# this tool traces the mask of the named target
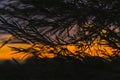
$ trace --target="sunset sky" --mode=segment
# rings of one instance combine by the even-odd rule
[[[26,48],[32,46],[28,44],[18,43],[9,43],[7,44],[0,49],[0,59],[13,59],[11,58],[20,59],[27,59],[25,58],[29,57],[33,55],[25,53],[21,53],[13,54],[16,52],[12,50],[9,46],[13,47],[22,48]],[[94,45],[90,47],[90,50],[89,48],[84,51],[87,53],[88,53],[93,56],[103,56],[102,52],[98,50],[105,50],[110,54],[112,54],[112,51],[116,51],[115,50],[107,46],[103,46],[99,45],[95,42],[94,41]],[[73,53],[74,53],[79,50],[81,49],[77,48],[77,45],[76,47],[73,43],[72,45],[67,45],[66,48]],[[4,35],[5,34],[1,34],[1,41],[9,39],[9,37],[12,37],[8,34]],[[50,55],[46,53],[48,52],[44,53],[43,57],[48,56],[48,57],[52,57],[53,55],[52,54]]]
[[[7,44],[1,48],[0,49],[0,59],[10,59],[14,58],[19,59],[24,59],[29,56],[31,56],[31,54],[24,53],[12,54],[16,52],[14,51],[12,51],[10,47],[11,45],[11,47],[24,48],[30,47],[32,45],[20,43],[19,41],[15,43],[12,43],[16,41],[14,40],[12,40],[14,41]],[[69,33],[70,37],[66,37],[68,36],[67,31],[67,29],[65,29],[66,30],[61,33],[59,32],[61,31],[57,31],[55,34],[47,32],[49,33],[47,34],[44,33],[48,31],[52,28],[51,27],[47,28],[45,26],[45,29],[44,28],[40,28],[41,30],[43,29],[44,31],[41,33],[45,35],[45,36],[49,36],[49,38],[57,42],[57,40],[55,36],[57,35],[65,41],[66,41],[66,42],[71,43],[67,41],[69,41],[71,40],[72,43],[71,37],[73,37],[79,34],[76,33],[78,33],[78,29],[80,29],[80,27],[79,26],[75,24],[75,25],[69,28],[68,29],[70,29],[68,33]],[[109,54],[111,54],[116,50],[111,48],[111,47],[104,45],[99,45],[97,41],[97,39],[92,43],[95,45],[90,46],[90,50],[88,47],[85,51],[87,53],[88,53],[93,56],[103,56],[103,51],[105,51]],[[12,9],[7,5],[12,4],[16,5],[15,4],[19,1],[17,0],[0,0],[0,8],[4,8],[5,7],[7,9],[12,11]],[[1,46],[3,42],[7,40],[11,37],[13,36],[5,32],[4,33],[0,32],[0,44]],[[76,51],[80,51],[80,47],[79,49],[75,44],[69,44],[71,45],[66,45],[66,48],[73,53],[76,53]],[[110,26],[110,30],[114,30],[114,32],[119,33],[116,35],[119,35],[120,29],[115,27],[116,26]],[[47,57],[45,56],[53,57],[53,54],[48,54],[47,52],[42,56]],[[19,5],[16,6],[20,8],[19,9],[25,8],[24,7],[24,5],[17,4]],[[44,18],[44,16],[40,16],[36,15],[38,16],[33,16],[33,18]],[[83,34],[88,35],[91,33],[88,31],[87,31]],[[79,39],[79,37],[83,36],[81,35],[75,38],[77,39],[75,40]],[[52,21],[52,19],[48,19],[48,21]],[[25,57],[23,56],[28,55]],[[104,29],[103,32],[105,32]],[[61,43],[63,42],[61,41],[60,41]],[[23,22],[25,23],[24,20]],[[80,33],[82,33],[81,31]],[[59,35],[60,34],[62,35]],[[99,37],[98,38],[99,40]]]

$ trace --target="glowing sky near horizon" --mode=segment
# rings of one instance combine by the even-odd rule
[[[12,44],[8,44],[1,48],[0,51],[0,59],[9,59],[13,58],[20,59],[25,59],[23,58],[25,54],[26,55],[28,53],[24,53],[12,54],[15,52],[13,51],[8,47],[11,46],[21,48],[21,47],[24,48],[31,46],[27,44],[15,43],[17,44],[10,43]],[[102,45],[104,46],[101,46],[99,45],[95,42],[94,41],[95,45],[91,46],[91,49],[89,49],[85,50],[85,52],[90,54],[94,56],[98,55],[101,56],[102,52],[101,53],[99,49],[104,50],[106,50],[109,54],[113,54],[112,53],[114,50],[110,47]],[[10,4],[16,3],[19,1],[17,0],[0,0],[0,8],[2,8],[6,7],[8,9],[12,10],[11,8],[7,7],[6,6]],[[0,46],[2,43],[2,41],[4,41],[8,39],[8,38],[12,36],[8,34],[0,34]],[[74,45],[69,45],[68,44],[67,49],[74,53],[78,50],[80,50]],[[69,34],[70,32],[70,36],[74,36],[77,32],[76,28],[77,29],[79,28],[78,26],[74,26],[70,31]],[[64,36],[64,40],[67,41],[71,40],[67,37],[68,36],[64,34],[67,32],[63,32],[65,33],[61,33],[61,36]],[[114,29],[114,31],[119,33],[120,31],[119,29],[113,27],[113,26],[109,28],[112,30]],[[47,53],[42,56],[46,57],[44,56],[51,56],[51,57],[54,55],[48,55]],[[25,6],[20,5],[17,7],[22,8]],[[53,39],[56,37],[54,35],[50,37]],[[36,16],[38,18],[42,18],[45,16],[40,17]],[[26,57],[31,56],[29,53]],[[48,36],[50,36],[49,33]],[[90,33],[85,33],[88,34]],[[74,31],[74,35],[73,33]]]
[[[0,49],[0,59],[13,59],[11,58],[20,59],[18,60],[22,59],[26,59],[28,57],[33,56],[31,54],[27,53],[20,53],[14,54],[15,52],[14,50],[13,52],[9,46],[20,48],[26,48],[31,46],[28,44],[19,43],[13,44],[15,43],[9,43],[11,44],[7,44]],[[101,46],[97,44],[94,42],[95,44],[94,45],[90,47],[91,49],[88,48],[88,49],[85,50],[86,53],[88,53],[93,56],[104,56],[100,54],[102,54],[102,52],[98,51],[100,50],[98,49],[103,50],[105,49],[109,54],[113,54],[112,53],[114,50],[111,48],[107,46]],[[69,45],[65,47],[67,48],[67,49],[73,53],[74,53],[78,50],[80,49],[78,48],[74,45]],[[53,57],[53,54],[49,55],[50,54],[46,53],[45,54],[41,56],[45,57],[47,56],[51,58]],[[2,38],[9,38],[10,36],[11,35],[6,36],[8,35],[3,35],[5,36],[1,37],[1,40],[5,40]]]

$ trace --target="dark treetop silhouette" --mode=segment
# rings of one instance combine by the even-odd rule
[[[108,42],[105,44],[113,48],[118,49],[119,53],[120,47],[119,48],[120,42],[120,37],[119,33],[120,31],[115,31],[119,29],[120,21],[120,0],[5,0],[0,0],[0,29],[8,32],[17,38],[22,40],[28,43],[33,43],[33,44],[37,43],[46,45],[60,45],[71,44],[71,43],[75,44],[80,41],[85,42],[93,41],[98,38],[100,38],[99,41],[105,40]],[[60,58],[46,59],[46,58],[38,60],[34,59],[32,61],[28,59],[28,63],[21,65],[16,61],[18,60],[13,59],[18,65],[14,65],[8,64],[8,62],[4,63],[3,66],[0,66],[0,76],[1,80],[35,80],[61,80],[59,79],[68,80],[79,80],[77,79],[84,80],[119,80],[120,76],[119,72],[120,68],[120,57],[118,56],[113,57],[109,56],[111,63],[109,64],[108,60],[105,59],[100,57],[92,57],[88,55],[84,57],[80,55],[76,55],[76,58],[70,57],[68,56]],[[36,53],[37,54],[41,51],[39,49],[38,52],[33,48],[24,49],[20,48],[21,49],[13,48],[19,52],[28,52],[28,51],[32,53],[37,57]],[[58,53],[58,55],[63,53],[75,55],[66,49],[63,49],[58,52],[54,49],[52,53]],[[46,47],[49,51],[48,46],[44,46]],[[81,45],[78,44],[80,47]],[[78,54],[81,53],[77,52]],[[83,51],[84,53],[84,48]],[[65,61],[68,60],[70,61]]]
[[[10,33],[16,37],[30,43],[39,43],[53,45],[59,44],[63,45],[66,44],[75,43],[79,41],[87,41],[92,40],[94,41],[99,35],[100,39],[101,40],[105,39],[104,40],[108,41],[109,45],[115,48],[119,49],[118,43],[119,45],[120,41],[119,33],[114,32],[115,28],[119,28],[120,20],[120,1],[118,0],[69,0],[20,0],[16,1],[12,0],[5,3],[10,3],[3,6],[5,7],[0,8],[0,14],[1,14],[0,18],[1,24],[0,29],[4,30]],[[106,33],[102,32],[102,30],[106,30]]]

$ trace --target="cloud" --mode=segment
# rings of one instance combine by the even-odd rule
[[[17,3],[19,1],[17,0],[0,0],[0,8],[3,8],[11,4]]]

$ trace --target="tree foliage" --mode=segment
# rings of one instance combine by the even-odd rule
[[[1,17],[0,18],[1,24],[0,28],[7,31],[12,34],[16,37],[30,43],[40,43],[49,45],[68,44],[75,43],[79,41],[89,41],[93,40],[94,41],[99,35],[100,39],[100,40],[104,40],[108,41],[108,42],[111,47],[119,49],[119,45],[120,41],[119,31],[115,32],[116,28],[117,29],[119,30],[120,20],[120,5],[120,1],[118,0],[71,0],[21,0],[17,1],[14,1],[2,8],[0,10]],[[104,30],[105,32],[102,31]]]

